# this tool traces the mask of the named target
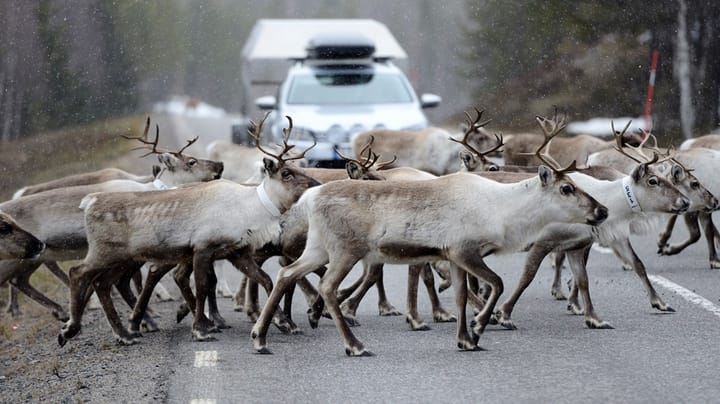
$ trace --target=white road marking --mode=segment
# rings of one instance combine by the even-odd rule
[[[683,298],[691,303],[695,304],[717,316],[720,317],[720,307],[716,305],[709,300],[675,283],[661,276],[655,275],[648,275],[649,279],[654,283],[679,295]]]
[[[215,367],[217,362],[217,358],[218,356],[217,351],[196,351],[195,354],[195,360],[194,365],[196,368],[207,367]]]

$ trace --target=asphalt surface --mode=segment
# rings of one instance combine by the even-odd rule
[[[423,332],[411,331],[402,316],[380,317],[377,310],[377,294],[373,288],[358,308],[359,326],[352,331],[377,356],[366,358],[347,358],[332,320],[322,319],[317,329],[311,329],[306,320],[306,304],[300,293],[296,293],[294,317],[304,334],[286,336],[271,327],[267,342],[274,355],[255,354],[249,336],[251,325],[244,313],[233,312],[230,299],[221,299],[220,311],[232,327],[217,335],[216,342],[191,342],[189,319],[154,336],[152,341],[174,358],[175,366],[169,374],[167,399],[171,402],[431,402],[443,401],[468,402],[717,402],[719,390],[717,364],[720,357],[720,271],[709,270],[706,246],[702,240],[675,257],[661,257],[656,254],[655,234],[633,237],[633,243],[653,278],[666,286],[653,283],[663,299],[678,312],[664,315],[653,309],[636,274],[622,270],[615,256],[593,250],[588,268],[591,292],[597,313],[615,328],[610,330],[590,330],[581,318],[566,311],[566,302],[554,300],[550,294],[552,275],[549,262],[545,262],[513,313],[515,332],[490,325],[479,341],[485,352],[460,352],[455,345],[455,323],[433,323],[426,293],[420,288],[420,313],[433,329]],[[215,139],[229,139],[229,122],[218,119],[158,117],[162,129],[167,124],[180,142],[200,134],[195,154],[202,155],[204,145]],[[488,258],[487,264],[502,276],[506,291],[499,301],[504,301],[516,284],[525,254]],[[385,283],[391,303],[404,312],[407,275],[406,266],[386,266]],[[452,289],[440,294],[445,309],[456,312]],[[233,288],[239,278],[233,269],[221,270]],[[673,242],[688,234],[679,225]],[[274,280],[277,264],[265,268]],[[360,275],[359,267],[348,276],[352,280]]]

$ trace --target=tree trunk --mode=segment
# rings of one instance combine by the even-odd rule
[[[686,0],[679,0],[677,40],[677,48],[675,54],[675,72],[680,91],[680,116],[682,133],[685,139],[693,138],[694,116],[694,109],[692,99],[692,88],[690,58],[690,49],[688,41],[687,22],[687,5]]]

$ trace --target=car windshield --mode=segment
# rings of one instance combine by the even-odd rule
[[[359,71],[335,72],[319,71],[314,74],[304,74],[293,77],[289,88],[287,100],[287,104],[312,105],[355,105],[378,104],[411,103],[413,99],[410,92],[401,76],[396,74],[375,73],[371,71]]]

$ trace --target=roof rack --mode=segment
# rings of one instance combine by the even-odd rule
[[[375,45],[371,40],[359,32],[349,31],[338,31],[336,32],[326,32],[316,35],[310,39],[306,48],[307,54],[307,59],[318,60],[344,60],[351,59],[355,60],[370,59],[375,52]]]

